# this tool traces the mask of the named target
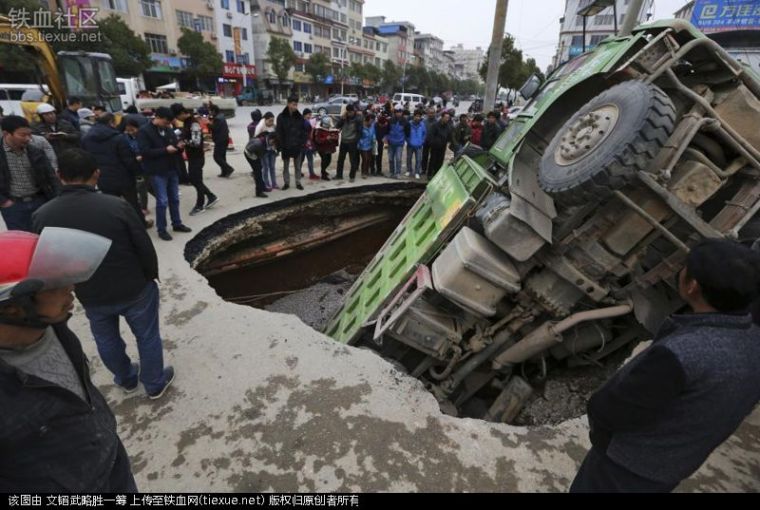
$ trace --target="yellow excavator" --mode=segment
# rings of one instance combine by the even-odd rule
[[[0,15],[0,44],[8,44],[22,46],[28,50],[36,65],[38,72],[38,80],[42,97],[35,101],[22,101],[22,108],[26,117],[30,120],[34,120],[36,108],[42,101],[52,103],[59,111],[65,107],[67,97],[76,96],[82,99],[83,104],[88,106],[98,104],[102,105],[109,111],[120,114],[121,102],[115,73],[110,55],[83,51],[63,51],[55,53],[36,28],[25,26],[18,27],[13,25],[10,19]]]

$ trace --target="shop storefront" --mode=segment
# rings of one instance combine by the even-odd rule
[[[217,83],[217,93],[224,96],[234,97],[240,94],[245,86],[253,86],[256,78],[256,69],[254,65],[250,65],[230,63],[225,63],[222,77],[218,78]]]

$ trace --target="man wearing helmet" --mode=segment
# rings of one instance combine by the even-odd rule
[[[0,233],[0,252],[4,256],[0,268],[0,409],[0,492],[136,492],[136,488],[125,449],[117,434],[115,418],[106,401],[91,380],[87,361],[77,337],[66,325],[73,307],[73,285],[87,280],[95,271],[110,248],[111,240],[93,234],[70,229],[48,228],[39,236],[27,232],[9,231]]]
[[[61,155],[64,150],[80,147],[80,133],[78,129],[68,121],[57,116],[55,108],[51,105],[47,103],[42,103],[37,108],[36,112],[40,118],[40,122],[36,123],[32,126],[33,133],[45,137],[49,143],[53,146],[57,156]]]

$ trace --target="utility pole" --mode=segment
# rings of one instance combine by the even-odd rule
[[[637,25],[640,13],[644,3],[644,0],[631,0],[628,7],[622,26],[618,35],[623,37],[631,35],[633,29]]]
[[[490,48],[488,70],[486,84],[486,92],[484,100],[484,108],[491,109],[495,103],[497,92],[499,71],[505,30],[505,26],[508,7],[508,0],[497,0],[494,18],[494,23],[491,43]]]

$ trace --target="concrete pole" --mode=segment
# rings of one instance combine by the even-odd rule
[[[486,83],[486,91],[484,101],[484,109],[489,112],[493,107],[496,99],[498,83],[498,78],[505,30],[505,26],[508,6],[508,0],[497,0],[494,18],[494,24],[490,49],[487,78]]]
[[[638,23],[639,16],[645,0],[631,0],[628,7],[622,26],[618,35],[621,36],[627,36],[631,35],[632,31]]]

